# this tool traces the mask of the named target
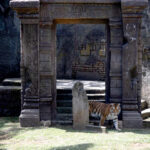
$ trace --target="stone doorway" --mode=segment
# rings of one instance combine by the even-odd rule
[[[56,26],[56,30],[57,40],[56,44],[57,66],[56,74],[57,80],[56,89],[57,93],[56,100],[56,120],[52,122],[63,124],[72,124],[72,110],[73,106],[72,95],[72,89],[74,84],[78,81],[82,82],[86,91],[89,101],[93,101],[106,102],[105,98],[106,92],[105,88],[106,70],[110,65],[110,60],[105,60],[110,58],[107,46],[108,41],[110,33],[108,28],[107,21],[103,21],[103,24],[92,24],[92,22],[95,23],[96,21],[90,21],[89,25],[87,20],[86,24],[81,24],[86,22],[81,20],[78,24],[71,24],[71,21],[69,21],[69,24],[58,24]],[[90,122],[96,121],[91,118]],[[109,73],[109,68],[108,70]]]
[[[106,83],[108,92],[107,97],[109,102],[118,103],[122,104],[123,127],[142,127],[142,121],[140,113],[141,89],[141,60],[142,53],[140,43],[140,31],[141,29],[140,24],[143,10],[147,4],[147,0],[138,1],[132,0],[107,0],[58,0],[36,0],[32,1],[28,0],[12,0],[10,4],[17,12],[21,20],[21,67],[22,89],[22,109],[20,119],[21,126],[35,126],[40,125],[40,120],[54,120],[56,116],[56,38],[56,24],[67,23],[77,24],[82,23],[90,23],[99,24],[107,22],[110,35],[109,36],[110,38],[107,44],[110,58],[110,68],[107,67],[108,70]]]

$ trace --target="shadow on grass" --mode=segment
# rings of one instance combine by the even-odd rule
[[[17,135],[20,131],[26,131],[39,129],[42,127],[35,127],[25,128],[21,128],[19,124],[19,120],[18,117],[1,117],[0,120],[0,140],[7,140],[12,138]]]
[[[0,117],[0,128],[4,127],[6,123],[15,123],[19,122],[19,121],[18,117]]]
[[[55,147],[48,150],[87,150],[89,148],[93,147],[93,144],[91,143],[84,143],[86,144],[81,144],[68,146],[62,147]]]

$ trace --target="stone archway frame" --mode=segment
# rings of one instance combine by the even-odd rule
[[[110,54],[108,60],[110,60],[108,64],[107,79],[106,86],[107,84],[107,100],[110,102],[122,103],[123,125],[125,127],[142,127],[142,120],[139,112],[140,102],[141,70],[141,59],[140,34],[140,28],[142,13],[147,4],[147,0],[73,0],[13,0],[9,3],[13,9],[16,10],[21,21],[21,67],[22,89],[22,109],[20,119],[21,126],[39,126],[41,120],[48,120],[52,121],[55,120],[56,114],[56,24],[59,23],[101,23],[106,21],[108,26],[109,31],[108,52]]]

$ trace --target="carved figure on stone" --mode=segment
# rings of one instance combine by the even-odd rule
[[[26,84],[25,95],[26,97],[31,96],[36,96],[37,94],[37,90],[35,84],[34,86],[35,83],[33,82],[35,82],[33,78],[31,78],[32,74],[33,73],[29,72],[29,69],[25,69],[26,79]]]
[[[29,86],[29,88],[28,86],[25,90],[25,95],[28,96],[34,96],[36,93],[36,89],[33,87],[32,82]]]
[[[128,22],[125,27],[125,31],[124,36],[126,43],[122,46],[127,49],[128,49],[128,44],[131,43],[132,43],[137,40],[136,37],[136,25],[131,23],[129,24]]]
[[[116,130],[120,131],[122,129],[119,129],[118,124],[118,116],[121,110],[120,105],[121,104],[110,103],[112,104],[107,104],[95,101],[90,101],[89,104],[89,112],[90,116],[97,117],[101,117],[100,122],[100,126],[103,126],[106,119],[107,120],[113,120],[113,123]]]
[[[137,66],[132,67],[129,71],[130,71],[131,85],[132,90],[133,89],[135,84],[136,86],[137,84],[137,78],[138,74],[137,70]]]
[[[72,93],[73,95],[73,102],[72,100],[73,104],[73,127],[77,129],[80,129],[85,128],[89,121],[89,114],[88,99],[85,91],[83,87],[83,83],[79,82],[76,82],[74,86],[73,87]]]

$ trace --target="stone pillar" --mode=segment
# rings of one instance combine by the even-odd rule
[[[110,32],[110,66],[110,98],[109,102],[113,103],[117,103],[117,102],[121,103],[122,99],[122,48],[123,40],[122,23],[121,18],[112,18],[109,20]]]
[[[19,17],[21,21],[21,68],[22,88],[22,92],[21,90],[22,98],[22,109],[20,117],[19,116],[21,126],[23,127],[28,126],[38,126],[40,121],[39,114],[39,104],[38,83],[38,35],[38,22],[39,14],[38,16],[39,8],[39,2],[38,0],[30,1],[19,1],[15,0],[10,2],[10,6],[17,11]]]
[[[39,33],[39,65],[39,86],[40,106],[40,119],[43,120],[54,120],[56,116],[56,26],[53,22],[52,18],[47,18],[46,13],[48,12],[44,12],[47,10],[45,5],[41,4],[40,7],[40,14]]]
[[[123,78],[122,76],[123,84],[122,98],[123,108],[123,127],[139,127],[137,128],[142,127],[142,119],[139,110],[140,93],[137,92],[140,92],[141,84],[140,86],[141,79],[140,81],[141,75],[141,51],[140,40],[141,20],[142,14],[141,14],[143,10],[146,6],[147,4],[147,0],[129,0],[123,0],[121,1],[122,11],[123,24],[124,38],[124,42],[122,56],[123,56],[122,63],[122,68]]]
[[[72,93],[73,97],[72,104],[73,102],[73,127],[76,129],[82,129],[86,127],[88,125],[89,121],[89,107],[88,100],[85,90],[83,88],[83,83],[79,82],[77,82],[73,87]]]

